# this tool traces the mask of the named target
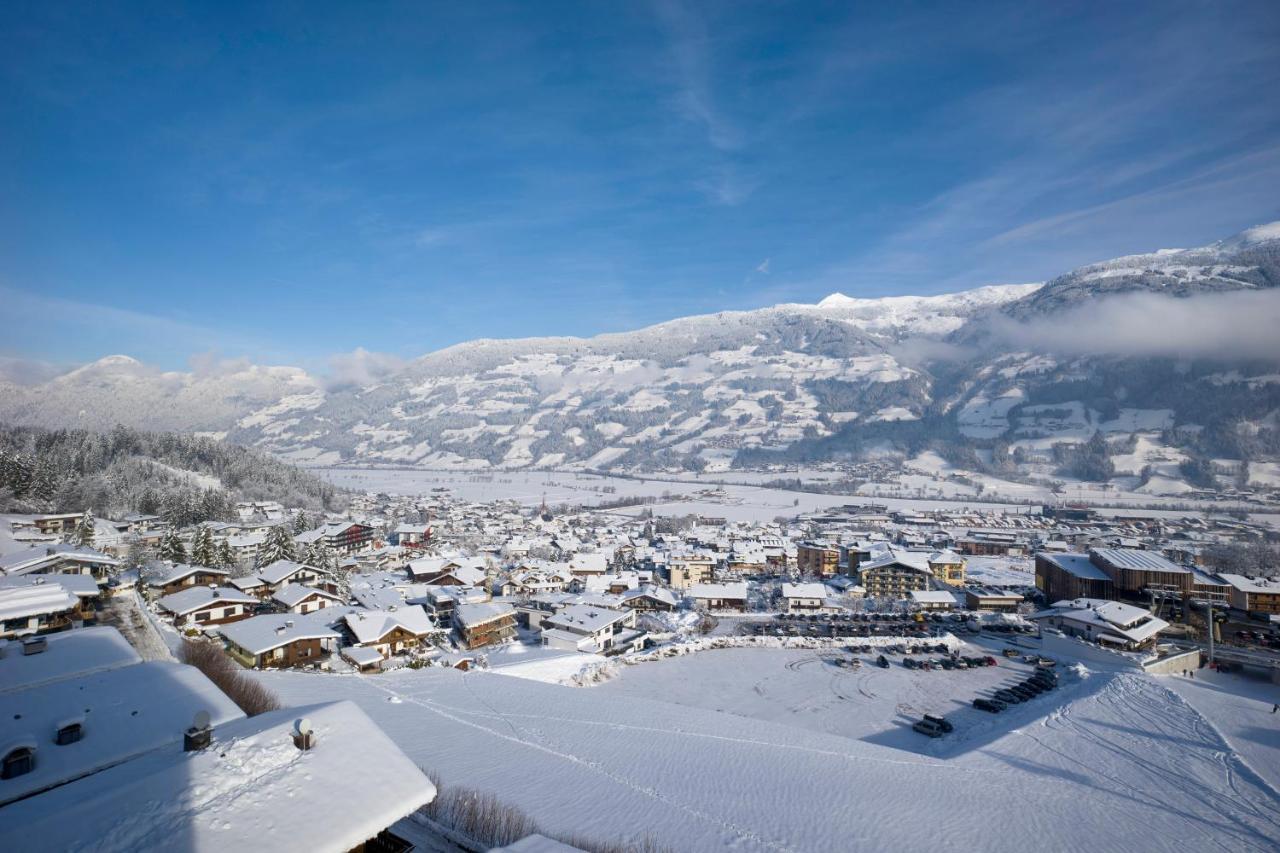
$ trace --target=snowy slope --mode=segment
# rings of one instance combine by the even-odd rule
[[[675,665],[697,657],[640,666],[670,667],[643,695],[624,695],[609,688],[567,688],[493,674],[441,670],[393,673],[371,678],[284,673],[259,676],[289,703],[348,697],[361,706],[416,762],[451,783],[493,792],[554,832],[575,832],[602,840],[652,838],[674,850],[814,851],[933,850],[944,837],[946,848],[1021,852],[1032,849],[1185,850],[1188,844],[1241,851],[1274,849],[1280,825],[1280,798],[1193,708],[1146,675],[1097,672],[1007,719],[988,717],[972,728],[935,743],[903,730],[892,685],[886,683],[868,707],[846,702],[846,716],[863,719],[864,733],[846,737],[805,727],[811,701],[833,701],[829,674],[811,665],[812,677],[792,687],[791,710],[775,722],[753,718],[750,700],[736,706],[762,671],[772,671],[798,652],[756,650],[758,657],[708,670],[707,700],[728,685],[723,711],[653,699],[688,676]]]

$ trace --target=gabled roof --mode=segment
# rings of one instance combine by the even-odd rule
[[[744,582],[737,583],[716,583],[696,584],[689,588],[688,596],[695,599],[722,599],[745,600],[748,596],[748,585]]]
[[[337,602],[344,601],[340,597],[329,592],[301,584],[289,583],[282,587],[274,593],[271,598],[287,607],[292,607],[314,596],[324,597]]]
[[[319,574],[320,570],[311,566],[293,560],[278,560],[259,570],[256,574],[264,581],[272,585],[281,583],[299,571],[304,569]]]
[[[437,627],[420,605],[405,605],[394,610],[357,610],[347,615],[344,620],[359,644],[377,643],[398,627],[420,638],[435,631]]]
[[[167,568],[165,572],[150,581],[149,585],[153,587],[161,587],[176,582],[193,575],[204,573],[226,577],[230,573],[225,570],[216,568],[179,563]]]
[[[487,602],[483,603],[463,603],[456,606],[453,616],[454,620],[464,627],[473,627],[508,616],[514,617],[515,611],[510,605],[496,602]]]
[[[211,605],[256,604],[258,599],[231,587],[223,587],[193,586],[163,597],[157,603],[161,608],[176,615],[182,615]]]
[[[266,614],[218,626],[219,633],[228,640],[251,654],[259,655],[299,640],[312,639],[337,639],[341,636],[320,619],[313,619],[292,614]],[[307,616],[328,616],[325,610]]]
[[[857,572],[862,573],[871,570],[892,566],[896,566],[923,573],[932,574],[932,570],[928,561],[928,555],[918,552],[893,549],[887,549],[884,553],[874,557],[870,560],[862,563],[857,567]]]
[[[809,599],[813,598],[822,599],[827,596],[827,588],[822,583],[783,583],[781,589],[781,594],[783,598]]]

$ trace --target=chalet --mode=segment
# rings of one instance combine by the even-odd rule
[[[93,599],[101,593],[93,579],[76,576],[56,577],[38,576],[0,579],[0,638],[14,638],[28,635],[43,634],[80,626],[94,618]]]
[[[385,658],[377,649],[360,646],[343,646],[339,651],[340,657],[353,665],[360,673],[380,671]]]
[[[255,533],[253,534],[236,534],[230,535],[224,540],[235,559],[242,563],[255,563],[259,550],[266,540],[266,534]]]
[[[822,583],[785,583],[781,585],[780,596],[783,612],[790,613],[807,613],[823,611],[826,607],[826,601],[827,589]]]
[[[837,571],[841,556],[839,546],[831,542],[814,540],[798,543],[797,548],[797,568],[801,575],[823,577],[834,575]]]
[[[447,622],[458,606],[464,604],[478,604],[488,602],[491,596],[487,590],[483,588],[460,586],[426,586],[423,594],[419,597],[405,600],[415,603],[423,603],[439,622]]]
[[[452,621],[464,648],[469,650],[511,639],[516,633],[516,612],[510,605],[491,602],[486,603],[460,604],[453,610]]]
[[[257,598],[230,587],[211,586],[190,587],[163,597],[157,603],[159,608],[171,614],[175,626],[194,625],[218,625],[242,620],[252,616],[252,610],[260,603]]]
[[[865,589],[868,597],[876,598],[907,599],[912,591],[928,590],[934,576],[926,554],[888,549],[879,556],[859,565],[857,571],[860,585]]]
[[[92,576],[101,586],[111,578],[111,573],[121,565],[119,560],[91,548],[61,544],[22,549],[0,557],[0,575],[53,574],[75,574]]]
[[[369,610],[359,609],[347,614],[344,620],[345,626],[352,636],[356,646],[375,649],[385,658],[419,646],[437,632],[436,626],[421,606],[407,605],[391,610]]]
[[[642,640],[643,634],[633,630],[635,623],[635,612],[630,610],[621,611],[584,605],[573,605],[558,612],[544,620],[541,634],[542,644],[549,647],[588,652],[604,652],[622,650]]]
[[[1148,610],[1119,602],[1096,599],[1080,598],[1078,599],[1057,601],[1051,607],[1027,618],[1040,624],[1042,632],[1047,627],[1094,642],[1126,650],[1148,649],[1154,647],[1159,632],[1170,624],[1152,615]]]
[[[402,523],[395,528],[394,533],[397,545],[419,548],[427,544],[431,538],[432,530],[431,526],[426,524]]]
[[[272,592],[272,586],[255,573],[243,577],[231,578],[226,582],[240,591],[254,596],[260,599],[269,598]]]
[[[166,565],[158,575],[148,582],[148,585],[155,594],[163,596],[172,594],[193,586],[204,586],[221,584],[227,581],[230,572],[221,569],[183,564]]]
[[[1024,598],[1019,594],[991,587],[967,587],[965,591],[966,609],[973,611],[1015,613]]]
[[[302,615],[332,606],[341,605],[345,603],[339,596],[325,590],[294,583],[289,583],[278,589],[271,596],[271,601],[289,612]]]
[[[228,654],[247,668],[283,668],[316,664],[333,652],[341,635],[322,621],[328,613],[314,613],[296,617],[291,614],[265,614],[222,626],[218,630],[226,642]]]
[[[1219,577],[1231,587],[1228,594],[1231,607],[1251,613],[1269,614],[1280,614],[1280,579],[1250,578],[1235,574],[1222,573]]]
[[[83,512],[69,513],[51,514],[39,516],[34,519],[34,525],[40,533],[45,534],[59,535],[72,532],[80,523],[84,516]]]
[[[696,584],[691,587],[687,594],[698,608],[709,610],[745,611],[748,606],[748,586],[744,581],[735,583],[714,583]]]
[[[674,593],[665,588],[651,585],[644,585],[623,593],[622,599],[625,606],[640,612],[672,612],[678,607],[678,601]]]
[[[474,586],[483,585],[487,575],[483,569],[470,566],[455,566],[420,580],[420,582],[438,586]],[[414,580],[419,580],[416,576]]]
[[[609,555],[601,552],[592,552],[583,554],[575,554],[568,562],[569,571],[573,576],[583,578],[591,576],[604,574],[609,569]]]
[[[726,565],[729,571],[742,575],[757,575],[765,572],[769,566],[763,546],[754,542],[736,541],[731,548],[726,561]]]
[[[953,610],[956,604],[955,593],[945,590],[912,590],[908,596],[913,609],[924,611],[948,611]]]
[[[273,592],[289,584],[305,584],[320,585],[319,582],[324,580],[324,575],[320,569],[301,563],[289,560],[278,560],[258,570],[257,577],[267,585]]]

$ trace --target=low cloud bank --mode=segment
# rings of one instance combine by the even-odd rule
[[[1089,302],[1046,317],[1022,323],[1005,317],[992,321],[992,340],[1013,348],[1077,355],[1104,354],[1123,356],[1280,360],[1280,290],[1249,291],[1195,295],[1184,299],[1152,293],[1125,294]]]

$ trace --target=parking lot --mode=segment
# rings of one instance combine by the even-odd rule
[[[924,639],[940,637],[948,633],[959,636],[976,633],[972,628],[969,614],[943,613],[923,614],[918,615],[890,614],[779,614],[773,620],[743,622],[737,627],[741,635],[759,636],[830,638],[901,637],[905,639]],[[982,631],[1009,633],[1034,633],[1033,626],[983,625]]]

